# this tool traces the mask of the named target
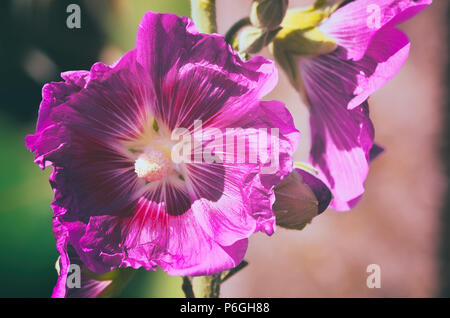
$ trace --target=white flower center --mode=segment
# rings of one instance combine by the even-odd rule
[[[141,154],[135,162],[135,171],[138,177],[143,179],[146,181],[151,182],[159,180],[166,176],[168,172],[170,163],[166,156],[160,151],[154,149],[150,149]]]

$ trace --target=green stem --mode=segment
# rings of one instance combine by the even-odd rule
[[[182,289],[185,294],[186,298],[218,298],[220,293],[220,285],[231,277],[245,268],[248,264],[244,259],[239,265],[234,268],[227,271],[222,272],[215,275],[207,276],[186,276],[182,277],[183,281],[182,285]]]
[[[192,279],[193,291],[197,298],[219,298],[221,279],[219,273],[218,275],[193,277]]]
[[[191,15],[194,22],[198,29],[202,33],[217,33],[216,13],[216,9],[215,0],[191,0]]]
[[[191,277],[187,276],[183,277],[183,283],[182,288],[187,298],[218,298],[220,293],[220,285],[222,281],[220,273],[215,275],[207,276],[199,276]]]

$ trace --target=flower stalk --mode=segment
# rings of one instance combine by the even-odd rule
[[[219,273],[215,275],[207,276],[185,276],[181,278],[183,278],[182,289],[185,294],[186,298],[218,298],[220,293],[220,288],[221,284],[240,271],[248,266],[248,262],[244,260],[237,266],[229,270]]]
[[[216,11],[216,7],[215,0],[191,0],[191,15],[194,22],[199,32],[206,33],[217,33]]]
[[[220,273],[219,274],[207,276],[194,276],[196,277],[184,276],[183,279],[183,283],[182,288],[187,298],[218,298],[220,293],[220,286],[222,281],[222,277]]]

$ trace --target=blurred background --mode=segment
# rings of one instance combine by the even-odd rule
[[[429,9],[399,27],[407,33],[412,42],[410,57],[396,77],[370,99],[371,114],[376,130],[376,141],[386,147],[386,152],[373,163],[366,184],[366,192],[360,204],[352,211],[340,213],[328,209],[301,232],[279,229],[271,238],[258,233],[252,237],[246,259],[250,265],[222,285],[222,297],[423,297],[450,296],[450,202],[448,188],[450,120],[447,91],[450,67],[447,66],[450,17],[449,1],[435,0]],[[58,257],[51,228],[51,202],[53,193],[48,182],[49,169],[43,173],[33,162],[33,156],[24,146],[24,136],[33,132],[43,85],[48,81],[60,81],[59,72],[70,70],[88,69],[97,61],[112,63],[125,52],[133,48],[138,23],[146,11],[172,12],[185,17],[190,13],[188,0],[92,0],[88,1],[62,0],[2,0],[0,4],[0,219],[0,297],[49,297],[56,280],[55,262]],[[121,297],[182,297],[180,278],[168,276],[161,271],[153,272],[139,271],[122,293]],[[304,160],[309,150],[308,114],[284,75],[280,74],[279,86],[266,98],[284,101],[293,114],[303,137],[295,159]],[[234,22],[248,14],[252,0],[217,0],[219,32],[223,34]],[[73,2],[81,7],[81,29],[68,29],[66,7]],[[381,289],[369,289],[366,285],[368,264],[378,264],[381,268]],[[307,4],[308,0],[290,1],[292,7]]]

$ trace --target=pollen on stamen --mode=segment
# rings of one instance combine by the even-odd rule
[[[135,162],[135,171],[138,177],[143,179],[148,182],[158,181],[159,180],[166,176],[169,168],[169,161],[163,153],[157,150],[151,149],[153,150],[148,150],[141,154]]]

